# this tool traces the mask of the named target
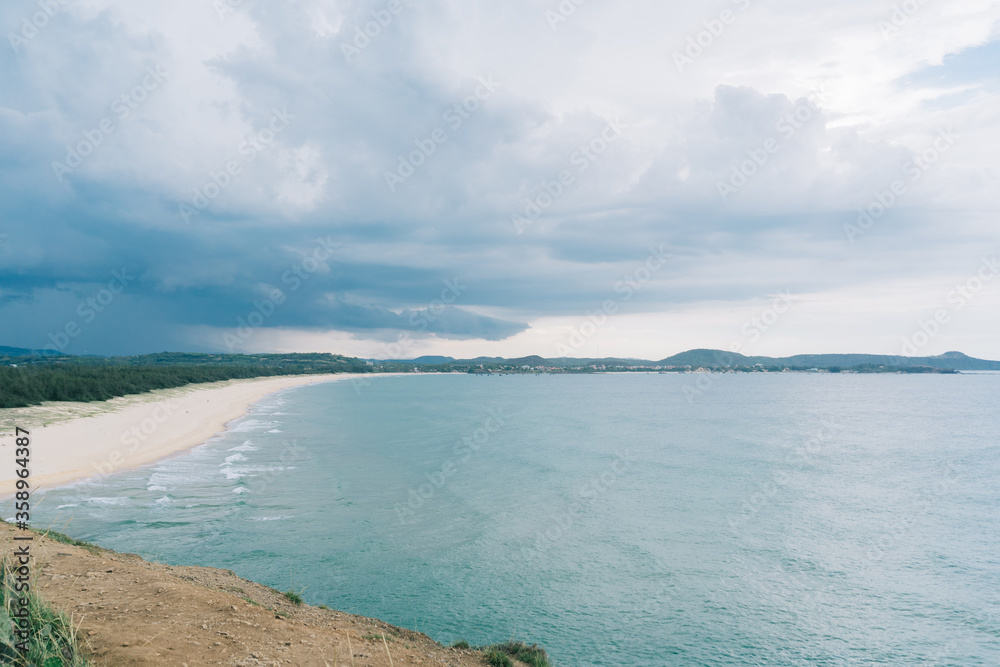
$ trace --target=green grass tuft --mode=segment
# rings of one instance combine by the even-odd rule
[[[300,594],[294,591],[290,590],[283,594],[285,598],[296,605],[302,605],[304,601]]]
[[[27,596],[28,602],[28,652],[23,654],[15,648],[19,640],[13,632],[14,622],[13,612],[21,608],[19,601],[26,594],[14,590],[15,580],[14,565],[5,559],[2,564],[2,581],[0,585],[0,665],[36,665],[40,667],[89,667],[90,663],[82,654],[77,643],[76,633],[70,620],[63,614],[43,602],[37,593],[33,581]]]
[[[504,653],[495,649],[490,649],[485,652],[484,657],[487,663],[492,667],[513,667],[513,663],[509,657]]]
[[[530,667],[551,667],[547,654],[544,649],[536,645],[528,645],[524,642],[514,641],[509,641],[499,644],[483,647],[486,652],[485,657],[490,664],[505,667],[512,664],[507,656],[512,657]],[[508,662],[495,662],[494,654],[500,654]]]
[[[463,649],[471,649],[470,645],[467,641],[463,640],[459,640],[452,643],[451,646],[452,648]]]
[[[52,530],[34,530],[43,536],[61,543],[84,548],[96,554],[102,551],[100,547],[91,543],[81,540],[77,540],[65,534]]]

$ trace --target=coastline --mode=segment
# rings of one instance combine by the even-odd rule
[[[273,393],[298,386],[372,376],[368,374],[341,373],[337,374],[276,376],[192,385],[120,397],[100,403],[48,403],[38,406],[0,410],[0,457],[11,464],[0,468],[0,498],[14,493],[15,427],[29,430],[32,444],[31,469],[32,488],[36,491],[139,467],[198,446],[226,429],[229,423],[245,415],[255,403]]]
[[[374,619],[309,605],[300,599],[237,576],[233,571],[208,567],[158,564],[131,554],[115,552],[42,529],[32,529],[32,589],[74,626],[76,642],[90,666],[131,665],[142,667],[232,665],[243,667],[295,664],[304,667],[347,667],[354,664],[372,667],[428,666],[486,667],[497,662],[487,662],[485,649],[443,647],[428,636]],[[0,521],[0,553],[13,554],[26,533]]]

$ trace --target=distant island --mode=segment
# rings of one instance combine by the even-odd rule
[[[163,353],[120,357],[75,356],[52,351],[0,346],[0,408],[26,407],[49,401],[103,401],[115,397],[208,382],[286,375],[345,373],[395,373],[406,372],[492,374],[571,374],[637,372],[683,373],[688,372],[725,372],[922,373],[956,373],[964,371],[1000,371],[1000,362],[973,358],[957,351],[930,357],[858,354],[816,354],[774,358],[707,349],[690,350],[658,361],[624,358],[547,358],[532,356],[517,358],[483,357],[462,360],[438,355],[406,360],[361,359],[325,353],[265,354]]]

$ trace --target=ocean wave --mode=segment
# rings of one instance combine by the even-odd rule
[[[237,487],[232,490],[232,493],[237,494],[249,493],[249,489],[248,489],[244,487]]]
[[[245,432],[265,429],[265,428],[278,426],[279,422],[262,420],[250,418],[233,425],[227,430],[229,433],[240,432]]]
[[[277,516],[273,517],[255,517],[250,520],[263,522],[264,521],[270,521],[285,520],[290,519],[295,517],[292,516]]]
[[[237,480],[246,477],[255,477],[263,473],[280,472],[290,469],[284,466],[231,466],[221,467],[220,472],[229,480]]]
[[[246,440],[243,444],[230,448],[226,451],[233,452],[242,452],[257,451],[259,448],[253,445],[251,440]]]
[[[281,433],[284,432],[279,429],[273,429],[267,432],[270,433]]]
[[[219,465],[225,466],[226,465],[230,465],[236,462],[246,461],[248,459],[240,453],[237,453],[232,455],[225,458],[224,463]]]
[[[128,502],[128,498],[118,497],[94,497],[87,499],[87,502],[103,505],[120,505]]]

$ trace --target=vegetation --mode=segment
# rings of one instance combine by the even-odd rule
[[[14,615],[20,607],[19,601],[26,594],[14,590],[15,578],[14,565],[5,559],[2,565],[2,581],[0,585],[0,664],[45,667],[86,667],[91,664],[82,654],[78,645],[75,631],[70,620],[64,615],[43,602],[36,592],[34,581],[27,595],[28,605],[28,615],[26,620],[28,632],[27,652],[18,651],[16,647],[20,639],[14,635]]]
[[[504,643],[481,647],[480,650],[484,651],[484,657],[488,664],[494,667],[513,667],[513,658],[530,667],[551,667],[547,654],[544,649],[536,645],[528,645],[523,642],[515,641],[509,641]]]
[[[37,531],[43,536],[61,543],[84,548],[93,553],[99,553],[102,549],[96,545],[85,541],[75,539],[57,531],[49,530],[44,531]]]
[[[785,358],[753,357],[713,350],[693,350],[658,361],[613,358],[597,359],[546,359],[536,356],[509,359],[488,357],[460,361],[447,357],[424,357],[411,361],[389,361],[371,362],[330,354],[214,354],[165,353],[126,357],[78,357],[43,351],[22,350],[0,347],[0,408],[26,407],[48,401],[103,401],[119,396],[200,383],[269,376],[350,372],[461,372],[477,374],[514,373],[683,372],[702,370],[737,372],[818,371],[864,373],[953,373],[959,370],[1000,370],[1000,362],[979,360],[957,353],[921,358],[874,355],[801,355]]]
[[[133,357],[96,358],[92,357],[0,357],[0,408],[26,407],[48,401],[103,401],[119,396],[200,383],[236,379],[286,375],[350,372],[366,372],[372,370],[362,360],[326,354],[248,355],[184,354],[165,353]]]
[[[304,601],[300,594],[292,590],[289,590],[282,595],[291,602],[296,605],[302,605]]]
[[[513,667],[513,663],[509,657],[501,651],[494,649],[489,649],[484,653],[484,657],[488,665],[492,667]]]
[[[471,647],[467,641],[463,640],[459,640],[451,643],[451,648],[462,649],[470,649]]]

